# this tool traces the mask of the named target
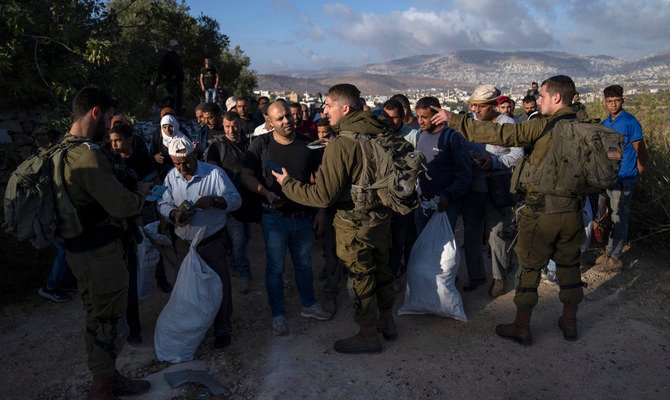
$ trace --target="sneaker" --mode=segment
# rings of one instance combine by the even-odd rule
[[[607,262],[599,266],[602,271],[610,272],[614,272],[619,271],[623,269],[623,264],[622,260],[618,259],[616,259],[610,256]]]
[[[39,295],[44,298],[57,303],[62,303],[71,301],[72,297],[61,290],[57,288],[49,289],[45,286],[40,288],[38,292]]]
[[[606,252],[602,252],[604,253],[598,257],[595,261],[595,265],[598,266],[607,264],[609,261],[610,257]]]
[[[239,292],[242,294],[246,294],[250,292],[250,279],[248,278],[240,278],[239,283]]]
[[[332,313],[327,312],[319,303],[315,303],[308,307],[302,307],[300,315],[306,318],[314,318],[318,320],[330,320],[332,317]]]
[[[272,322],[272,332],[274,335],[281,336],[287,335],[289,330],[288,325],[284,317],[285,316],[280,315],[278,316],[273,317]]]

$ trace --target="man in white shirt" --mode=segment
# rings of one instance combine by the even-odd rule
[[[184,136],[173,140],[169,146],[169,154],[175,166],[166,176],[164,183],[167,189],[159,203],[159,210],[162,215],[176,225],[175,232],[176,236],[175,247],[180,264],[188,252],[192,241],[199,230],[204,228],[204,234],[196,250],[202,258],[220,277],[223,289],[223,298],[214,322],[215,338],[214,348],[223,348],[231,343],[231,326],[232,304],[230,275],[226,263],[226,250],[222,244],[228,212],[239,209],[242,199],[232,182],[221,168],[198,160],[193,143]]]

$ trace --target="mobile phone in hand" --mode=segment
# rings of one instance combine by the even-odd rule
[[[281,174],[283,173],[282,168],[275,163],[271,160],[267,160],[266,165],[275,172],[279,174]]]

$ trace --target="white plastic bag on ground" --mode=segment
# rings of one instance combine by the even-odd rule
[[[138,292],[138,297],[141,301],[149,295],[155,275],[155,270],[160,258],[160,252],[152,243],[148,237],[150,236],[153,241],[165,246],[171,246],[170,239],[165,236],[158,233],[159,220],[148,224],[141,230],[144,240],[138,246],[137,253],[138,266],[137,270],[138,276],[137,280]]]
[[[192,360],[208,329],[212,325],[222,300],[222,284],[219,277],[202,259],[197,253],[196,248],[202,237],[205,229],[200,229],[192,243],[189,251],[180,267],[172,293],[167,303],[161,312],[156,323],[154,340],[156,353],[158,360],[176,363]]]
[[[450,317],[460,321],[467,322],[461,297],[455,285],[455,281],[459,265],[459,260],[456,242],[446,212],[435,212],[416,241],[412,249],[407,269],[407,285],[404,303],[398,311],[398,315],[413,314],[432,314],[445,317]]]

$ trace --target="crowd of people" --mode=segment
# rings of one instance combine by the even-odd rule
[[[328,89],[323,107],[314,116],[307,105],[262,97],[257,100],[259,110],[250,110],[250,99],[239,97],[216,102],[220,76],[207,59],[200,80],[205,101],[194,108],[199,131],[193,136],[181,130],[177,111],[168,107],[161,110],[159,128],[147,144],[122,116],[114,116],[113,98],[96,88],[85,88],[74,98],[74,122],[63,140],[74,137],[86,140],[67,155],[64,180],[84,226],[83,235],[60,244],[57,261],[40,295],[55,301],[69,300],[56,281],[68,265],[76,280],[86,313],[86,347],[92,376],[91,398],[107,398],[149,390],[148,382],[125,378],[115,369],[115,360],[123,345],[119,338],[135,343],[142,342],[137,297],[137,243],[143,239],[138,229],[149,222],[160,221],[160,231],[171,239],[180,265],[199,231],[202,236],[196,251],[221,280],[224,294],[213,325],[215,349],[224,349],[232,342],[233,304],[232,288],[249,297],[253,279],[264,279],[269,309],[268,327],[274,335],[290,335],[284,292],[285,255],[290,254],[303,318],[329,321],[338,310],[338,294],[346,278],[359,332],[334,342],[336,352],[352,354],[381,352],[380,332],[387,341],[399,337],[392,312],[413,244],[433,214],[445,212],[453,231],[461,217],[467,280],[461,287],[466,292],[486,287],[490,296],[500,296],[513,287],[510,278],[517,271],[514,287],[517,312],[514,322],[496,326],[497,335],[530,345],[530,320],[543,268],[553,259],[564,311],[558,323],[566,340],[577,340],[576,310],[584,295],[580,269],[590,264],[583,253],[585,242],[583,212],[588,200],[582,195],[559,196],[534,190],[533,182],[523,181],[525,197],[509,192],[514,170],[524,159],[537,167],[546,153],[555,119],[576,119],[584,110],[572,103],[577,93],[571,78],[557,75],[533,86],[524,99],[520,118],[514,114],[514,101],[491,84],[478,86],[470,97],[468,110],[458,115],[442,108],[437,97],[420,98],[412,110],[405,94],[392,95],[378,110],[368,111],[356,86],[341,83]],[[351,185],[362,175],[365,159],[357,143],[339,132],[352,132],[364,136],[393,135],[404,139],[426,157],[426,170],[418,182],[419,207],[406,216],[381,206],[365,213],[355,208]],[[622,269],[633,188],[646,160],[642,130],[635,118],[623,109],[623,87],[614,84],[603,91],[609,115],[602,124],[621,133],[626,143],[617,183],[592,202],[601,213],[611,210],[612,228],[607,247],[595,266],[610,271]],[[253,230],[251,224],[260,224],[265,248],[264,277],[253,276],[247,250]],[[316,292],[311,252],[317,238],[322,237],[324,266],[317,276],[324,281],[323,293]],[[165,274],[165,260],[160,260],[155,277],[163,291],[173,289]],[[166,189],[156,202],[143,201],[154,184]],[[231,280],[231,269],[240,277],[235,285]]]

